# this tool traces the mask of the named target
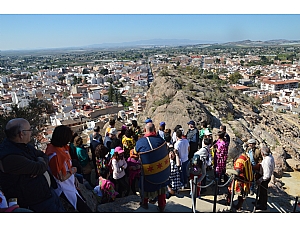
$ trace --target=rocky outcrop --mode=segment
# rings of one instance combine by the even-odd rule
[[[179,76],[175,75],[163,76],[156,75],[155,79],[147,93],[147,103],[145,111],[139,117],[139,122],[142,126],[144,120],[149,116],[158,128],[160,121],[165,121],[167,128],[173,129],[178,124],[182,125],[185,131],[187,130],[187,122],[192,119],[196,122],[198,128],[200,128],[200,123],[205,120],[212,127],[214,136],[215,136],[221,123],[227,125],[227,131],[231,138],[231,147],[236,147],[241,148],[244,142],[251,138],[255,138],[259,143],[264,143],[268,145],[273,153],[276,165],[275,176],[280,178],[284,171],[300,170],[300,122],[297,116],[289,113],[284,114],[275,112],[271,109],[257,105],[249,98],[243,95],[215,85],[207,80],[202,80],[196,81],[190,76],[185,77]]]

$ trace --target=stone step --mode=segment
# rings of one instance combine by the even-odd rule
[[[171,196],[167,201],[166,207],[164,212],[169,213],[193,213],[192,206],[192,200],[189,194],[189,190],[185,190],[174,196]],[[242,213],[252,213],[254,210],[254,206],[251,202],[255,202],[255,194],[251,196],[249,195],[244,202],[243,206],[241,211],[236,211],[233,207],[231,211],[229,206],[225,206],[225,195],[217,195],[216,212],[219,213],[235,212]],[[213,213],[214,196],[210,194],[206,195],[203,195],[199,198],[196,199],[196,208],[195,213]],[[267,210],[255,210],[255,213],[287,213],[287,211],[281,207],[275,202],[270,199]],[[157,203],[153,204],[149,203],[149,209],[145,209],[140,207],[133,212],[143,213],[147,212],[154,213],[160,212],[157,209]],[[237,197],[235,194],[233,202],[235,205],[237,202]]]

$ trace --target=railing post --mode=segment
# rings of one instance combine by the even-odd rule
[[[293,213],[297,212],[296,211],[296,210],[298,203],[298,197],[296,197],[295,200],[294,208],[293,209]]]
[[[234,195],[235,181],[235,175],[233,175],[232,183],[230,184],[232,184],[231,191],[230,206],[230,211],[232,211],[233,201]]]
[[[219,179],[217,178],[215,178],[215,186],[214,197],[213,212],[214,213],[216,213],[216,204],[217,200],[218,188],[218,183]]]
[[[196,203],[197,193],[197,189],[198,185],[197,184],[198,176],[194,176],[194,197],[195,211],[196,209]]]
[[[254,207],[253,210],[253,214],[256,210],[258,199],[260,192],[260,185],[258,185],[256,196],[255,201]]]
[[[193,192],[194,188],[193,185],[193,181],[194,180],[190,179],[190,185],[191,191],[192,205],[192,212],[195,213],[196,211],[194,200],[194,190]]]

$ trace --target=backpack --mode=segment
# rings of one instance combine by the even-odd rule
[[[189,167],[189,173],[195,175],[200,175],[202,172],[202,168],[203,162],[200,156],[201,155],[195,154],[190,162]]]

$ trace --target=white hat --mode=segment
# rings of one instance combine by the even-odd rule
[[[209,130],[205,130],[204,133],[204,135],[208,136],[206,135],[212,135],[212,134]]]
[[[250,144],[256,144],[256,140],[254,139],[249,139],[248,142]]]
[[[116,135],[117,133],[117,129],[115,128],[111,128],[109,132],[109,134]]]
[[[199,154],[200,158],[203,159],[201,158],[205,159],[206,159],[206,158],[208,155],[208,151],[203,147],[204,148],[200,148],[200,150],[196,153]]]

